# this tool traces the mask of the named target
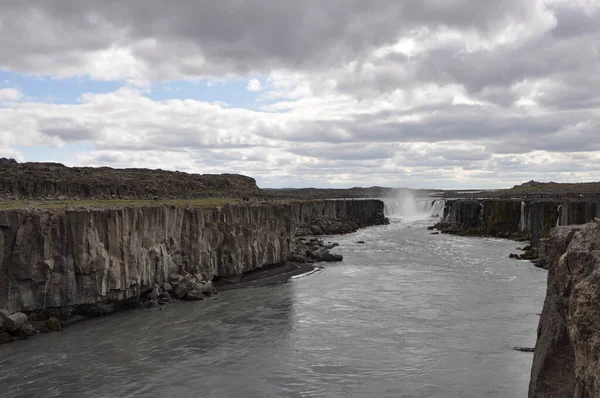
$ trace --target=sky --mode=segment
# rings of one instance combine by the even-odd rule
[[[379,186],[422,188],[502,188],[532,180],[566,182],[600,181],[600,0],[259,0],[204,0],[0,0],[0,155],[22,161],[50,161],[72,166],[147,167],[198,173],[240,173],[254,177],[260,187],[328,187]]]

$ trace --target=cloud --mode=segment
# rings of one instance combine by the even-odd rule
[[[20,100],[22,96],[21,92],[17,89],[13,88],[0,88],[0,101],[16,101]]]
[[[263,88],[261,83],[258,79],[254,78],[256,79],[251,79],[248,83],[247,90],[250,91],[257,92],[263,90]]]
[[[157,0],[133,0],[122,3],[114,0],[34,0],[26,2],[4,2],[0,19],[0,50],[11,55],[0,62],[7,68],[37,73],[50,73],[67,76],[85,74],[104,79],[149,77],[159,79],[237,74],[281,68],[295,69],[318,68],[354,60],[381,46],[391,44],[408,31],[426,25],[479,31],[484,36],[497,35],[509,19],[518,18],[521,24],[536,25],[549,14],[537,1],[499,0],[482,8],[478,0],[458,0],[411,2],[380,0],[369,2],[358,0],[307,1],[303,2],[267,0],[256,3],[222,0],[217,5],[189,0],[179,0],[174,5]]]
[[[72,164],[155,167],[200,172],[242,172],[254,176],[264,186],[328,186],[381,185],[441,187],[466,186],[481,187],[513,185],[532,178],[561,181],[593,179],[599,171],[600,82],[600,10],[580,1],[500,0],[483,5],[479,0],[427,0],[410,2],[346,0],[292,2],[272,0],[251,3],[228,0],[212,3],[181,0],[171,4],[156,0],[33,0],[0,4],[0,51],[11,56],[0,59],[0,69],[55,77],[86,76],[94,80],[123,81],[123,87],[110,93],[84,93],[76,104],[40,103],[13,88],[0,88],[0,149],[7,150],[29,143],[50,148],[75,148]],[[181,93],[172,91],[173,100],[152,100],[152,86],[160,82],[184,84],[208,77],[212,92],[228,92],[227,80],[247,81],[246,90],[257,93],[245,110],[213,102],[176,98]]]

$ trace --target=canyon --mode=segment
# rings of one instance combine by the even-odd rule
[[[158,170],[93,168],[69,168],[59,164],[20,164],[7,159],[0,160],[0,343],[27,336],[22,332],[29,321],[43,321],[48,330],[58,330],[70,321],[140,306],[145,300],[203,299],[224,283],[275,269],[296,270],[295,262],[312,262],[311,251],[338,261],[342,256],[327,253],[334,245],[300,238],[309,235],[329,235],[350,233],[367,226],[387,224],[385,212],[403,212],[402,203],[376,199],[313,199],[335,196],[358,196],[391,191],[379,188],[321,191],[315,190],[261,190],[252,178],[239,175],[196,175]],[[414,209],[442,219],[435,227],[444,233],[468,236],[488,236],[528,241],[537,265],[549,270],[545,303],[540,317],[529,390],[529,397],[570,397],[579,398],[600,396],[600,317],[597,312],[600,299],[600,206],[594,196],[578,194],[541,197],[487,198],[431,198],[422,201],[423,207]],[[254,276],[246,280],[249,287],[254,283]]]
[[[367,226],[387,223],[383,213],[383,202],[376,200],[323,201],[272,203],[240,203],[214,207],[164,205],[47,209],[33,208],[0,210],[0,307],[10,314],[20,312],[28,313],[69,308],[68,316],[106,313],[124,304],[131,305],[157,286],[161,287],[187,275],[194,276],[195,283],[236,276],[270,265],[283,264],[292,256],[296,243],[295,238],[309,232],[323,234],[346,233]]]

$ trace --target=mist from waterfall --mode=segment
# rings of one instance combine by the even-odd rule
[[[395,197],[383,199],[385,206],[384,210],[386,217],[394,219],[411,220],[413,221],[435,217],[443,218],[443,216],[445,201],[437,199],[417,198],[410,192],[403,192]]]

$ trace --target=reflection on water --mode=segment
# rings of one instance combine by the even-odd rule
[[[0,396],[161,397],[526,397],[532,354],[513,351],[512,346],[533,346],[545,289],[545,273],[527,263],[507,259],[517,244],[493,239],[477,239],[428,234],[422,221],[409,226],[395,221],[389,226],[366,229],[337,239],[345,262],[326,266],[325,271],[278,286],[223,292],[218,300],[173,305],[162,311],[156,309],[127,312],[83,323],[54,334],[0,347]],[[367,244],[353,243],[363,239]]]

